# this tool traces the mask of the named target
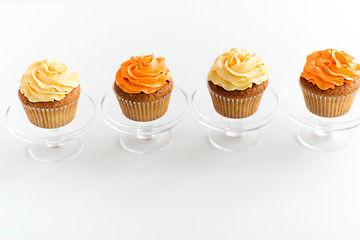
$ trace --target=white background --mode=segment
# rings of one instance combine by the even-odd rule
[[[196,121],[190,113],[173,132],[175,142],[164,152],[148,155],[138,155],[127,152],[117,142],[117,133],[104,124],[99,111],[94,126],[82,138],[85,148],[77,158],[58,164],[47,164],[31,160],[26,151],[27,144],[17,139],[8,132],[5,121],[5,109],[16,98],[20,77],[31,63],[46,58],[60,60],[80,74],[82,90],[94,98],[98,107],[102,97],[112,86],[115,74],[121,63],[133,55],[154,53],[165,58],[175,83],[190,95],[198,85],[205,82],[207,73],[216,57],[233,47],[244,48],[259,54],[270,67],[270,86],[281,95],[286,86],[297,81],[307,55],[313,51],[328,48],[343,49],[360,61],[359,6],[358,1],[197,1],[136,1],[116,2],[0,2],[0,115],[0,239],[53,239],[151,239],[155,240],[212,239],[360,239],[360,162],[359,157],[360,129],[354,129],[351,143],[344,150],[333,152],[314,152],[300,146],[294,136],[296,126],[286,115],[281,105],[275,120],[264,129],[263,143],[257,149],[236,153],[223,152],[210,146],[206,138],[207,129]]]

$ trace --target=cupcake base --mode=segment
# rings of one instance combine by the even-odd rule
[[[80,94],[80,85],[73,89],[70,93],[65,96],[65,98],[59,101],[43,102],[30,102],[19,90],[18,95],[29,121],[37,127],[50,129],[54,128],[58,128],[66,125],[71,122],[74,118],[76,113],[77,105]]]
[[[260,104],[263,93],[267,87],[268,81],[266,81],[259,85],[253,84],[252,88],[241,90],[227,91],[221,87],[216,85],[210,81],[208,81],[208,88],[212,99],[213,105],[216,111],[217,112],[224,117],[238,119],[248,117],[254,114],[257,110]]]
[[[357,92],[344,96],[332,97],[328,97],[315,94],[308,91],[302,88],[302,92],[304,96],[306,106],[310,112],[318,116],[330,118],[343,116],[350,111],[351,107],[356,96]]]
[[[356,96],[356,94],[360,86],[360,78],[357,78],[353,83],[335,87],[334,89],[322,90],[304,78],[300,76],[300,84],[304,98],[307,109],[314,114],[318,116],[330,118],[342,116],[349,112]]]
[[[114,91],[122,111],[125,116],[131,120],[136,121],[143,122],[152,121],[157,119],[161,117],[166,113],[170,99],[171,94],[173,87],[172,81],[170,81],[161,88],[155,92],[151,94],[146,94],[142,92],[137,94],[126,93],[121,89],[114,82]]]
[[[75,117],[78,100],[76,100],[68,105],[58,108],[41,108],[31,107],[23,104],[24,109],[27,115],[27,116],[31,123],[38,127],[51,129],[52,128],[58,128],[66,125],[72,121]]]

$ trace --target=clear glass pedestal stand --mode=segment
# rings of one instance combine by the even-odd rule
[[[150,153],[162,150],[169,146],[172,140],[172,135],[170,130],[180,123],[187,111],[188,107],[188,98],[185,92],[178,87],[174,86],[170,99],[168,109],[164,116],[153,121],[145,122],[139,122],[131,120],[125,117],[122,112],[119,104],[114,92],[111,89],[103,98],[101,104],[101,108],[104,120],[108,126],[121,133],[119,139],[121,145],[128,151],[138,153]]]
[[[290,85],[284,92],[283,96],[285,109],[290,118],[299,125],[299,127],[296,133],[297,140],[304,146],[310,149],[320,151],[332,151],[341,149],[348,145],[351,138],[351,133],[350,129],[354,128],[360,125],[360,103],[357,98],[356,98],[350,111],[346,114],[340,117],[330,118],[320,117],[312,113],[307,109],[300,86],[296,85]]]
[[[20,101],[16,100],[9,106],[6,113],[6,117],[8,128],[13,135],[24,141],[29,142],[28,151],[29,155],[34,159],[46,162],[59,162],[73,157],[81,151],[82,147],[82,143],[79,137],[89,129],[95,119],[96,113],[96,106],[94,101],[88,96],[82,93],[80,96],[75,117],[70,123],[62,127],[54,129],[46,129],[37,127],[30,122],[27,117]]]
[[[277,95],[271,88],[267,88],[263,96],[259,107],[256,113],[246,118],[238,119],[231,119],[222,116],[215,111],[207,86],[205,84],[201,86],[193,93],[191,102],[193,111],[195,116],[198,121],[210,129],[208,137],[210,143],[217,148],[228,151],[240,151],[252,148],[258,145],[261,141],[262,135],[260,129],[270,123],[274,117],[279,104],[279,100]]]

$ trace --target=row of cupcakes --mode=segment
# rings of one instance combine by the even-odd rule
[[[51,62],[45,59],[30,65],[21,78],[18,94],[25,111],[31,123],[42,128],[58,128],[70,123],[75,117],[77,104],[81,91],[78,73],[69,71],[65,64],[55,61]],[[262,59],[255,53],[251,54],[246,50],[240,50],[235,48],[217,57],[208,74],[208,87],[215,111],[224,117],[237,119],[248,117],[256,112],[260,103],[262,96],[268,85],[269,69]],[[350,109],[360,85],[360,65],[354,62],[354,58],[346,53],[332,49],[313,52],[308,57],[299,81],[304,97],[307,108],[316,115],[323,117],[338,117],[347,113]],[[122,64],[116,75],[113,89],[123,114],[131,120],[143,122],[156,120],[166,114],[173,87],[173,82],[164,58],[160,57],[156,58],[152,55],[131,57],[131,58]]]

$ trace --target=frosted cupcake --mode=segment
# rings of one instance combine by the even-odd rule
[[[246,50],[241,50],[234,48],[218,57],[217,57],[208,75],[208,86],[209,90],[215,110],[221,115],[228,118],[236,118],[234,119],[244,118],[252,115],[257,111],[263,94],[268,84],[268,79],[269,71],[268,66],[264,64],[263,60],[255,53],[251,54]]]
[[[20,81],[20,87],[18,93],[19,98],[30,122],[36,126],[43,128],[59,128],[71,122],[75,117],[77,105],[80,93],[80,87],[78,73],[74,72],[70,74],[66,65],[56,61],[50,62],[46,59],[30,65],[23,75]]]
[[[338,117],[344,115],[350,110],[360,85],[360,65],[354,62],[353,61],[353,57],[342,51],[338,51],[333,49],[326,49],[326,50],[314,52],[307,57],[307,61],[301,74],[300,80],[300,84],[304,97],[306,105],[310,112],[322,117]]]
[[[156,120],[161,117],[166,113],[170,99],[171,94],[173,87],[173,83],[171,78],[164,58],[160,57],[156,58],[152,55],[146,55],[144,56],[132,57],[127,61],[121,64],[121,66],[116,75],[116,79],[114,85],[114,90],[122,111],[125,116],[131,120],[143,122]]]

